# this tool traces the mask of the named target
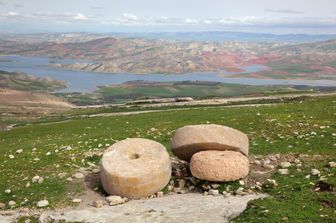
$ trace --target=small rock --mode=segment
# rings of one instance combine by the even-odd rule
[[[210,185],[206,184],[202,184],[201,187],[205,190],[210,190],[211,189]]]
[[[182,189],[178,187],[175,187],[171,190],[175,193],[181,193],[181,191]]]
[[[11,201],[8,202],[8,205],[12,207],[16,205],[16,202],[11,200]]]
[[[93,168],[92,173],[97,174],[100,172],[100,169],[96,168],[98,169],[94,169]]]
[[[288,169],[279,169],[278,172],[283,175],[287,175],[288,173]]]
[[[29,209],[27,208],[21,208],[19,211],[19,213],[28,213],[29,211]]]
[[[314,176],[320,176],[320,171],[316,169],[311,169],[311,175]]]
[[[25,186],[26,188],[30,187],[30,182],[27,182]]]
[[[15,152],[18,154],[19,154],[23,152],[23,151],[24,150],[20,149]]]
[[[5,192],[6,194],[10,194],[11,192],[11,190],[10,189],[6,189]]]
[[[244,188],[243,187],[239,187],[235,192],[236,195],[245,195],[248,193],[244,192]]]
[[[332,162],[334,161],[330,162],[329,161],[328,166],[331,168],[336,168],[336,162]]]
[[[285,169],[290,167],[291,165],[291,163],[287,162],[282,162],[280,165],[282,169]]]
[[[84,174],[80,173],[77,173],[72,176],[77,179],[81,179],[84,178]]]
[[[185,187],[186,181],[183,179],[179,179],[178,182],[179,188],[183,189]]]
[[[268,164],[263,166],[265,167],[265,168],[273,170],[275,168],[274,165]]]
[[[229,196],[231,194],[225,191],[222,192],[222,193],[224,196],[225,197]]]
[[[63,172],[61,174],[60,172],[57,176],[61,178],[64,178],[67,174]]]
[[[93,202],[93,206],[97,208],[99,208],[103,207],[104,203],[105,202],[101,200],[97,200]]]
[[[261,165],[261,162],[259,160],[255,160],[254,163],[254,164],[259,165]]]
[[[0,209],[4,209],[6,205],[7,204],[1,203],[0,204]]]
[[[157,197],[160,198],[158,197],[163,197],[163,195],[164,195],[162,191],[158,191],[160,192],[157,192]]]
[[[69,176],[66,180],[70,182],[74,180],[70,177]]]
[[[280,220],[285,221],[289,220],[288,219],[288,217],[284,217]]]
[[[168,191],[171,191],[175,188],[171,185],[168,185],[167,188]]]
[[[220,185],[221,184],[211,184],[211,186],[213,189],[217,189]]]
[[[17,213],[16,212],[15,210],[9,211],[10,210],[1,212],[1,214],[0,215],[5,216],[13,216]]]
[[[16,157],[13,155],[8,155],[8,156],[10,159],[14,159]]]
[[[43,183],[44,179],[43,177],[40,177],[37,182],[40,184]]]
[[[37,207],[40,208],[47,207],[49,204],[48,200],[42,200],[38,202],[37,203]]]
[[[72,148],[71,146],[70,146],[68,146],[64,149],[68,151],[73,149]]]
[[[38,182],[38,181],[40,178],[40,176],[34,176],[32,179],[32,183],[34,183]]]
[[[191,191],[195,190],[195,186],[192,185],[188,187],[188,190]]]
[[[110,205],[112,206],[121,204],[125,203],[124,199],[122,197],[113,195],[114,196],[110,196],[106,198],[106,200],[109,204]]]
[[[212,195],[215,196],[219,195],[219,191],[214,189],[210,189],[208,192],[208,195]]]
[[[296,164],[298,164],[302,162],[298,159],[295,159],[294,162]]]
[[[268,165],[272,162],[268,159],[267,159],[263,161],[263,165],[266,166],[264,165]]]
[[[277,182],[273,179],[267,179],[267,182],[274,187],[277,187],[278,186]]]
[[[80,199],[76,198],[71,201],[74,203],[81,203],[82,201],[82,199]]]
[[[239,184],[242,186],[246,184],[245,183],[243,180],[239,180]]]

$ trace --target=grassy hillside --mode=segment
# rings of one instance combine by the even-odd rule
[[[162,111],[155,113],[124,116],[99,117],[87,118],[80,117],[64,122],[37,124],[20,127],[8,132],[0,132],[0,167],[1,171],[0,180],[0,202],[8,203],[12,199],[20,206],[35,206],[36,202],[44,198],[48,199],[52,207],[63,205],[71,201],[74,195],[81,193],[83,186],[65,179],[82,168],[99,163],[101,153],[109,145],[119,140],[129,137],[143,137],[156,140],[164,144],[170,152],[170,139],[177,128],[185,125],[205,123],[213,123],[226,125],[238,129],[247,133],[250,139],[250,155],[260,155],[280,153],[299,157],[299,154],[307,154],[309,159],[303,161],[302,172],[297,171],[294,167],[290,168],[290,175],[280,175],[276,173],[270,177],[276,180],[280,186],[273,188],[262,189],[272,196],[267,199],[253,202],[248,210],[233,222],[280,222],[285,216],[288,222],[336,222],[335,206],[336,198],[333,191],[324,191],[314,192],[314,185],[319,182],[319,178],[305,178],[313,167],[319,169],[329,185],[334,190],[336,183],[335,175],[336,169],[325,168],[329,161],[336,160],[335,148],[336,136],[336,126],[334,121],[336,117],[336,97],[323,97],[263,107],[245,107],[233,108],[221,107],[190,109],[175,111]],[[26,186],[35,175],[43,176],[44,181]],[[10,194],[3,193],[7,189],[12,190]],[[16,152],[22,148],[22,152]]]
[[[31,91],[52,91],[58,89],[64,88],[66,85],[63,81],[54,80],[50,78],[41,78],[26,74],[22,73],[12,72],[8,72],[0,70],[0,88],[5,88],[18,90]]]

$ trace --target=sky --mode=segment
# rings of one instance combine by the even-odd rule
[[[282,34],[296,33],[315,34],[336,34],[336,0],[0,0],[0,32],[5,33],[61,32],[165,32],[198,31],[227,31],[250,32]]]

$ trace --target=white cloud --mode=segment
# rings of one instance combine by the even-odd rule
[[[14,21],[37,22],[42,22],[64,24],[93,24],[91,23],[99,24],[121,26],[158,26],[163,27],[165,26],[170,27],[175,26],[179,27],[184,26],[194,26],[215,28],[228,27],[272,27],[270,26],[279,27],[298,27],[296,28],[305,27],[329,27],[336,26],[336,17],[314,18],[307,18],[294,16],[282,17],[260,17],[254,16],[234,17],[212,18],[197,19],[193,18],[148,17],[139,16],[129,13],[124,13],[118,17],[112,17],[88,15],[78,12],[66,12],[62,13],[44,12],[25,13],[21,12],[10,11],[5,13],[0,13],[0,22],[6,22],[6,20]]]
[[[55,21],[55,23],[65,23],[84,22],[88,22],[91,18],[81,13],[73,13],[69,12],[61,13],[43,12],[23,13],[16,12],[12,11],[8,11],[10,12],[0,14],[0,21],[3,20],[23,20],[27,22],[30,21],[35,21],[44,22],[42,21],[50,22]]]
[[[17,12],[9,11],[7,14],[8,17],[12,17],[19,16],[19,13]]]
[[[127,13],[123,13],[123,17],[125,20],[136,21],[140,19],[136,16],[132,14]]]
[[[80,13],[78,13],[72,17],[74,20],[88,20],[88,17],[87,17]]]
[[[184,21],[184,23],[189,24],[197,24],[198,22],[198,20],[194,19],[186,18]]]

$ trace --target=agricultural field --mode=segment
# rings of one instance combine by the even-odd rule
[[[103,151],[110,145],[117,141],[130,137],[142,137],[159,141],[170,151],[170,141],[176,129],[185,125],[208,123],[220,124],[232,127],[247,133],[250,140],[250,162],[257,160],[264,162],[272,156],[280,157],[280,160],[294,160],[287,175],[277,173],[280,163],[275,163],[275,170],[270,170],[267,178],[275,180],[276,184],[269,185],[265,183],[262,187],[251,187],[256,180],[251,173],[248,181],[253,183],[245,185],[246,189],[269,194],[267,199],[251,201],[248,207],[234,222],[336,222],[335,206],[336,202],[335,188],[336,182],[336,169],[330,167],[328,163],[336,160],[336,126],[334,121],[336,117],[336,96],[330,96],[322,97],[306,98],[262,106],[253,106],[235,107],[215,106],[186,108],[182,110],[163,110],[150,113],[123,115],[100,115],[93,116],[73,115],[71,119],[64,119],[60,117],[52,122],[46,120],[39,123],[33,123],[21,126],[5,132],[0,132],[0,168],[1,172],[0,181],[0,203],[5,204],[5,209],[10,209],[8,201],[15,201],[14,207],[27,207],[34,208],[39,200],[48,199],[51,208],[76,205],[70,201],[75,198],[94,190],[102,194],[101,187],[98,182],[88,188],[86,184],[90,179],[77,179],[78,172],[91,171],[97,168]],[[224,191],[230,184],[232,189],[237,187],[237,182],[229,183],[223,183],[218,189]],[[316,169],[320,172],[319,176],[311,176],[311,169]],[[295,160],[299,160],[301,165],[296,165]]]
[[[70,102],[77,105],[84,105],[108,103],[123,103],[135,100],[159,98],[167,98],[190,97],[197,99],[231,97],[260,95],[277,95],[289,93],[293,94],[298,93],[325,91],[329,91],[333,89],[331,88],[300,86],[256,86],[250,85],[230,84],[214,82],[190,81],[180,82],[153,82],[137,81],[133,82],[128,82],[118,85],[101,86],[93,93],[58,93],[56,95],[64,98]]]

